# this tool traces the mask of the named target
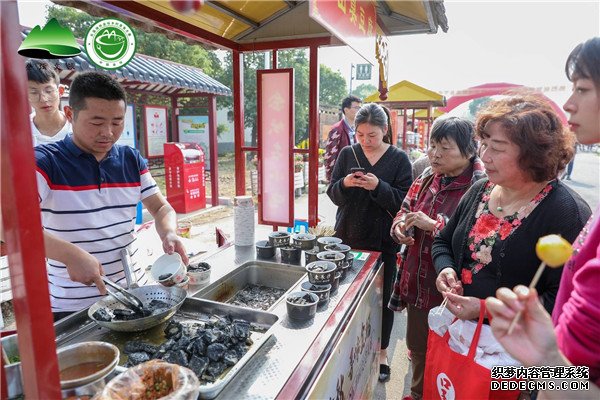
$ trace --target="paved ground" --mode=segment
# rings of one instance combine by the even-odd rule
[[[392,333],[392,340],[388,351],[392,374],[392,380],[385,384],[378,383],[374,395],[375,400],[386,399],[398,400],[410,393],[410,363],[406,356],[407,352],[405,339],[406,321],[406,314],[397,312]],[[600,202],[600,157],[595,153],[577,153],[571,180],[564,182],[570,187],[580,194],[588,203],[594,211]],[[214,228],[219,226],[224,232],[233,234],[233,216],[197,226],[194,233],[214,239]],[[321,194],[319,198],[319,217],[325,224],[334,225],[336,206],[332,204],[326,194]],[[302,196],[296,200],[296,215],[300,218],[305,218],[307,214],[307,196]],[[259,240],[266,237],[271,227],[257,225],[255,237]]]

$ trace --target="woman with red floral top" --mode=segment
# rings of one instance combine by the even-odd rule
[[[445,224],[456,208],[461,198],[473,183],[484,176],[483,164],[476,156],[476,144],[474,139],[472,122],[454,117],[437,120],[432,128],[431,143],[428,153],[430,165],[415,181],[410,188],[393,222],[390,234],[395,241],[407,246],[407,253],[402,259],[397,272],[394,288],[388,307],[395,311],[401,311],[406,308],[408,313],[407,330],[407,347],[411,351],[412,371],[411,396],[406,398],[421,399],[423,391],[423,380],[428,328],[427,318],[429,310],[441,304],[442,298],[435,285],[436,274],[430,255],[430,249],[435,235]],[[412,235],[406,232],[415,231]]]
[[[535,252],[535,245],[540,236],[557,233],[572,243],[591,214],[590,208],[581,197],[556,178],[573,156],[574,135],[564,128],[558,116],[545,101],[535,96],[512,96],[492,103],[477,116],[476,133],[481,139],[480,155],[488,177],[475,183],[462,199],[455,213],[435,239],[432,248],[432,256],[435,268],[438,273],[437,288],[448,299],[447,308],[460,319],[478,318],[480,301],[495,294],[498,288],[529,284],[540,262]],[[551,313],[558,290],[562,269],[546,268],[536,288],[545,308]]]

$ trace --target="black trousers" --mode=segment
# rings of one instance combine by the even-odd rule
[[[390,310],[388,306],[391,296],[395,279],[397,267],[396,266],[396,253],[382,253],[382,257],[384,272],[383,293],[382,316],[382,326],[381,349],[384,350],[388,347],[394,320],[394,311]]]

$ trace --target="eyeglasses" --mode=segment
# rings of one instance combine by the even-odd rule
[[[32,102],[36,102],[41,101],[42,97],[42,95],[45,99],[50,100],[55,100],[58,96],[58,89],[56,88],[48,88],[40,92],[36,91],[30,91],[28,94],[28,99]]]

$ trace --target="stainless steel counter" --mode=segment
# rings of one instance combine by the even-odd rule
[[[279,317],[279,321],[272,329],[272,337],[238,375],[223,391],[218,398],[223,399],[274,399],[282,389],[294,371],[317,337],[322,342],[332,342],[346,314],[352,313],[352,307],[345,310],[336,310],[337,322],[334,326],[325,326],[334,310],[355,280],[370,255],[369,253],[363,253],[366,258],[355,260],[353,268],[349,270],[344,280],[340,282],[339,288],[336,294],[330,297],[329,302],[317,309],[317,313],[314,319],[302,323],[288,318],[285,299],[281,299],[270,311]],[[198,258],[209,263],[212,267],[211,282],[214,282],[246,261],[255,260],[255,252],[254,247],[238,247],[232,246],[205,257]],[[372,278],[368,277],[362,283],[365,287]],[[292,290],[300,290],[300,282]],[[265,261],[274,261],[279,262],[278,255],[274,259]],[[191,287],[191,294],[198,292]],[[302,281],[307,281],[306,275]]]

